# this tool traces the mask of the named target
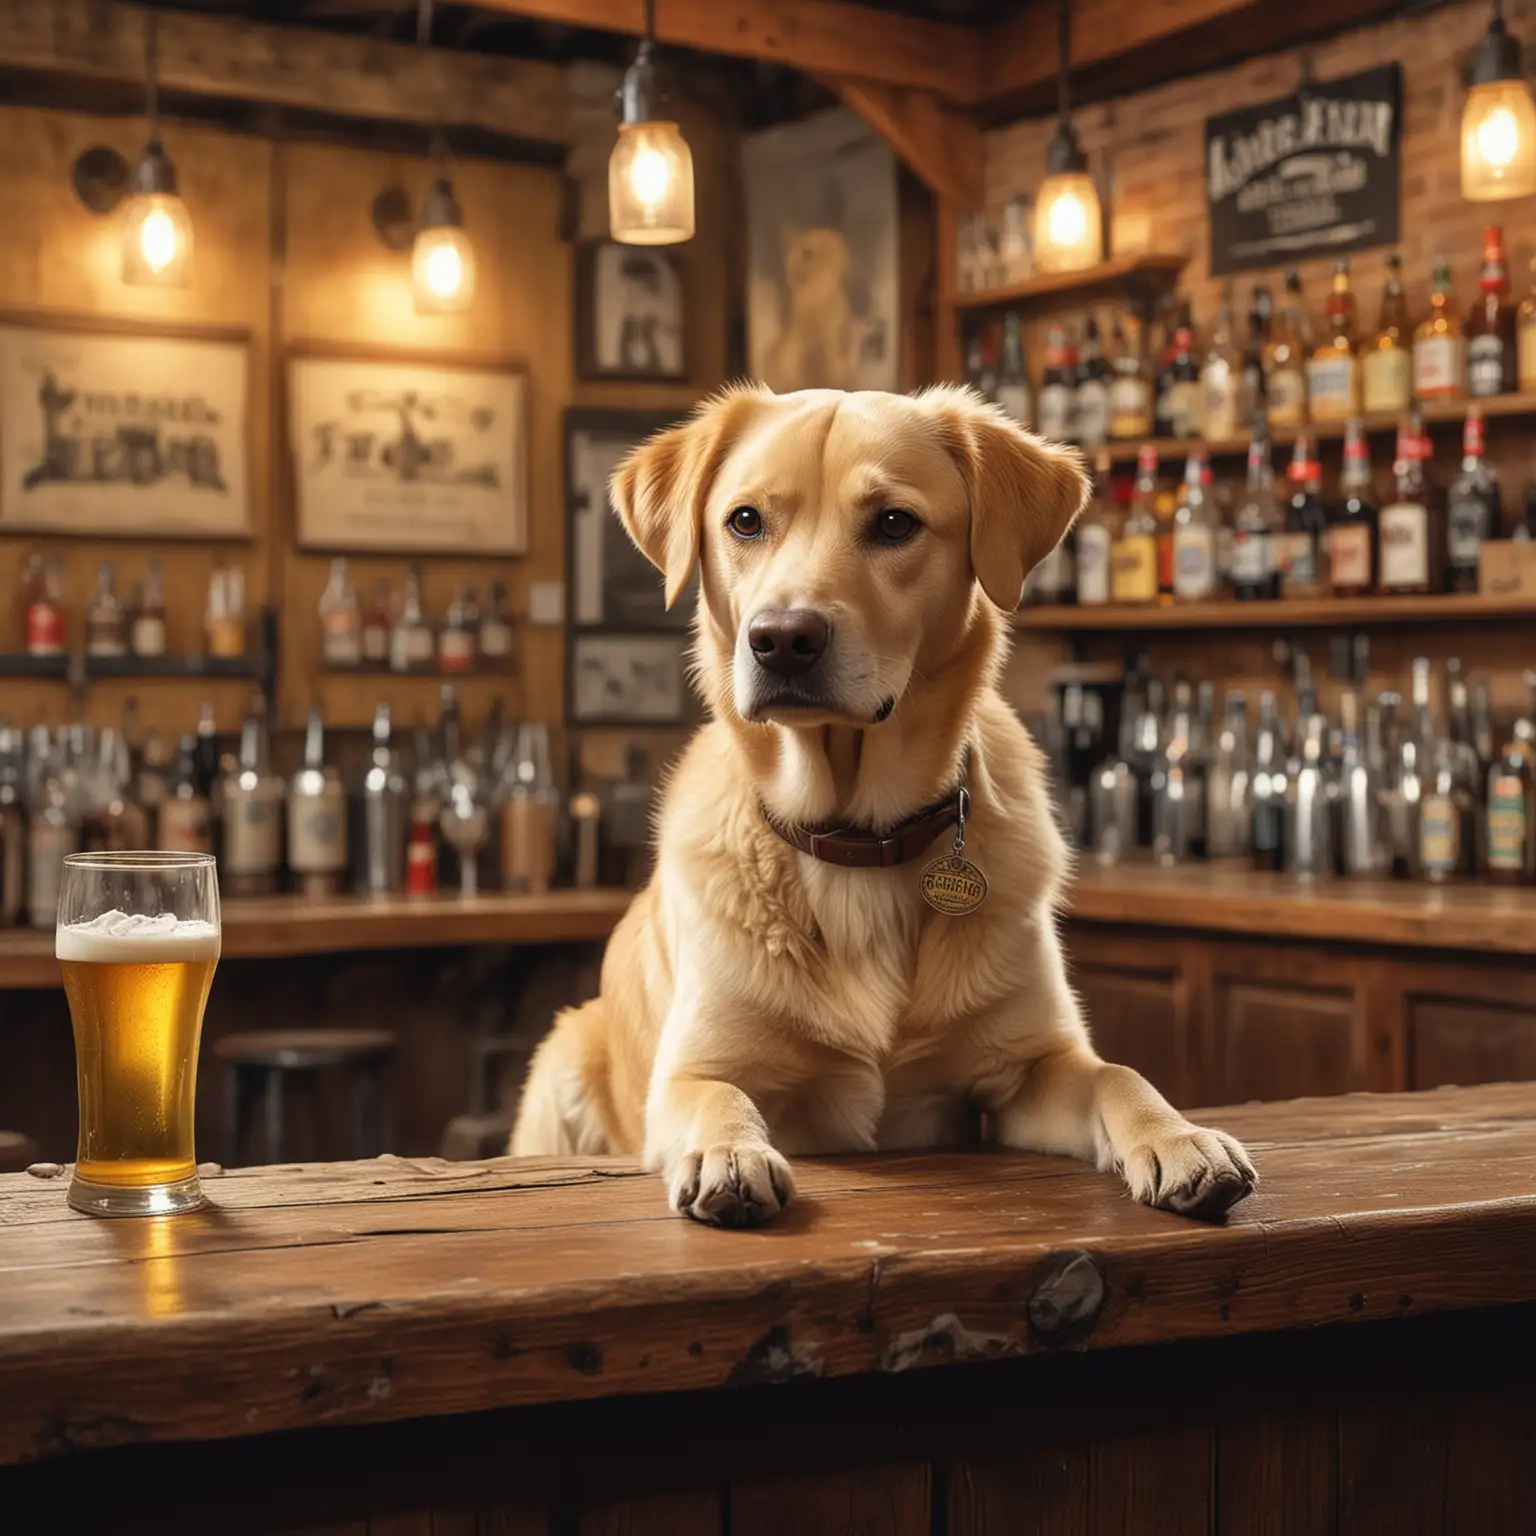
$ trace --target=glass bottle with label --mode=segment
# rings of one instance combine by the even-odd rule
[[[1536,391],[1536,256],[1530,261],[1530,276],[1529,291],[1520,304],[1517,316],[1517,351],[1518,383],[1521,391]]]
[[[1172,402],[1169,408],[1170,435],[1176,437],[1196,437],[1201,432],[1201,362],[1197,355],[1189,300],[1185,298],[1180,307],[1178,324],[1174,334],[1172,374]]]
[[[423,605],[421,572],[419,566],[412,566],[406,575],[403,600],[391,630],[389,664],[392,672],[430,671],[435,658],[435,637],[426,619]]]
[[[167,644],[166,610],[162,566],[159,557],[153,557],[138,590],[130,627],[129,642],[133,655],[146,658],[164,656]]]
[[[1218,320],[1201,372],[1201,430],[1208,442],[1221,442],[1237,437],[1249,415],[1243,413],[1242,402],[1244,361],[1233,340],[1232,290],[1229,283],[1223,290]]]
[[[1444,506],[1425,469],[1430,447],[1416,411],[1399,432],[1394,470],[1396,485],[1394,498],[1379,511],[1379,585],[1382,593],[1393,595],[1426,593],[1440,590],[1445,547]]]
[[[1174,592],[1174,567],[1173,546],[1174,518],[1183,496],[1182,484],[1176,490],[1159,485],[1155,493],[1153,509],[1156,526],[1156,547],[1159,602],[1172,604]]]
[[[1327,530],[1329,585],[1335,597],[1356,597],[1374,593],[1376,585],[1378,513],[1372,485],[1373,476],[1368,443],[1362,422],[1355,418],[1347,424],[1339,498],[1332,509]]]
[[[1472,872],[1470,863],[1475,837],[1475,803],[1458,770],[1456,745],[1448,735],[1441,734],[1436,740],[1428,776],[1425,781],[1419,811],[1418,871],[1422,878],[1432,883],[1444,883]]]
[[[1447,516],[1447,590],[1472,594],[1478,590],[1479,558],[1484,541],[1499,538],[1502,524],[1501,485],[1484,458],[1484,423],[1480,407],[1471,406],[1465,420],[1461,471],[1449,486]]]
[[[220,793],[224,830],[219,873],[221,890],[230,895],[261,895],[276,892],[280,880],[283,820],[283,779],[272,771],[265,699],[259,691],[253,692],[242,727],[237,764],[223,778]]]
[[[1415,395],[1419,400],[1458,399],[1465,395],[1466,379],[1464,330],[1451,286],[1449,259],[1442,255],[1436,261],[1429,311],[1415,329],[1413,354]]]
[[[1122,318],[1117,316],[1112,334],[1112,378],[1110,392],[1109,437],[1117,442],[1145,438],[1153,429],[1151,390],[1139,341],[1128,338]]]
[[[1261,408],[1255,415],[1248,457],[1246,489],[1234,515],[1231,574],[1234,597],[1240,600],[1271,600],[1279,597],[1277,542],[1281,532],[1281,519],[1274,495],[1270,440],[1266,412]]]
[[[244,656],[246,651],[245,612],[245,584],[243,568],[218,565],[210,574],[208,597],[204,620],[205,643],[208,654],[217,658],[233,659]]]
[[[515,750],[508,763],[506,777],[500,790],[503,800],[501,827],[503,884],[507,890],[540,894],[550,889],[555,872],[560,796],[551,768],[547,727],[539,723],[526,723],[518,728]]]
[[[157,846],[164,851],[207,853],[214,852],[212,818],[209,798],[200,788],[196,757],[197,737],[189,732],[181,735],[179,750],[166,795],[156,811]]]
[[[512,621],[508,606],[506,584],[498,580],[492,584],[486,608],[480,622],[478,642],[479,653],[483,660],[495,666],[505,665],[511,658],[514,640]]]
[[[0,719],[0,929],[18,925],[25,909],[26,886],[27,821],[25,801],[24,736],[20,729]]]
[[[303,764],[289,784],[287,825],[289,865],[299,890],[310,897],[333,894],[341,888],[348,859],[348,814],[346,794],[337,771],[325,764],[323,719],[318,705],[310,709],[306,731]]]
[[[1099,447],[1094,460],[1095,494],[1076,527],[1076,583],[1078,604],[1100,607],[1111,600],[1111,569],[1112,551],[1120,523],[1120,514],[1114,498],[1110,457],[1107,448]]]
[[[1402,413],[1411,405],[1413,382],[1413,364],[1410,346],[1412,329],[1401,279],[1401,257],[1394,251],[1387,258],[1379,322],[1374,335],[1363,344],[1361,364],[1363,407],[1367,413]]]
[[[1340,258],[1335,264],[1330,294],[1326,306],[1328,333],[1312,350],[1307,363],[1309,412],[1312,420],[1318,422],[1345,421],[1361,410],[1360,365],[1357,355],[1358,337],[1356,301],[1350,286],[1348,259]]]
[[[1305,361],[1309,348],[1308,327],[1303,306],[1300,272],[1293,268],[1287,272],[1285,280],[1286,300],[1273,326],[1264,355],[1265,395],[1270,425],[1274,427],[1297,427],[1307,421],[1307,393]]]
[[[1158,324],[1150,339],[1148,362],[1152,386],[1153,434],[1160,439],[1173,436],[1175,334],[1176,330],[1176,303],[1172,293],[1166,293],[1160,302]]]
[[[1158,461],[1157,450],[1149,444],[1140,449],[1136,486],[1130,511],[1112,547],[1111,566],[1111,591],[1115,603],[1152,604],[1158,599],[1157,524],[1155,513]]]
[[[1274,692],[1265,689],[1261,696],[1250,789],[1251,816],[1249,844],[1250,855],[1255,868],[1279,871],[1285,868],[1285,805],[1288,786],[1287,757],[1283,728]]]
[[[128,616],[116,593],[113,564],[104,561],[99,565],[97,585],[85,612],[85,646],[88,657],[117,658],[127,655]]]
[[[995,385],[996,401],[1019,426],[1027,428],[1032,425],[1033,405],[1022,343],[1020,316],[1011,312],[1004,317],[1002,366]]]
[[[1502,231],[1498,226],[1489,226],[1484,231],[1483,256],[1478,296],[1469,312],[1465,326],[1467,366],[1467,392],[1471,397],[1486,398],[1515,391],[1518,387],[1518,364],[1515,308],[1508,301],[1509,281]]]
[[[1487,779],[1485,837],[1487,879],[1496,883],[1525,884],[1536,878],[1536,798],[1532,792],[1536,779],[1536,745],[1531,717],[1523,716],[1515,721],[1510,741],[1490,767]],[[1526,672],[1527,686],[1536,683],[1536,674]]]
[[[1076,362],[1067,327],[1056,325],[1049,328],[1038,402],[1038,431],[1042,436],[1057,441],[1067,441],[1072,437],[1076,392]]]
[[[26,920],[34,927],[51,929],[55,925],[65,857],[79,850],[80,827],[77,813],[73,810],[62,758],[62,745],[55,745],[48,753],[42,765],[36,791],[31,797],[31,819],[28,829],[26,871]]]
[[[65,655],[67,640],[67,619],[62,597],[62,566],[57,556],[34,555],[28,558],[23,577],[23,596],[25,607],[25,637],[27,654],[36,657]]]
[[[1075,438],[1084,448],[1092,449],[1106,441],[1109,434],[1111,368],[1103,354],[1098,323],[1091,315],[1085,322],[1078,368],[1078,378],[1075,408]]]
[[[1272,300],[1268,286],[1256,283],[1251,292],[1248,316],[1248,338],[1243,355],[1243,380],[1240,394],[1238,422],[1240,427],[1252,421],[1254,412],[1265,403],[1264,357],[1271,331]]]
[[[1217,592],[1217,510],[1208,489],[1212,474],[1203,447],[1190,454],[1186,463],[1184,499],[1175,514],[1173,536],[1173,595],[1179,602],[1209,601]]]
[[[382,667],[387,665],[389,658],[391,624],[390,591],[387,579],[381,577],[375,581],[372,598],[362,618],[361,639],[361,659],[368,667]]]
[[[319,612],[322,629],[322,649],[325,666],[335,668],[350,668],[358,666],[362,659],[362,618],[357,591],[349,579],[346,558],[337,556],[331,562],[329,579],[319,601]]]
[[[475,661],[476,628],[472,621],[469,590],[466,584],[460,583],[445,613],[444,622],[438,637],[437,656],[439,669],[446,673],[462,673],[472,669]]]
[[[1290,491],[1278,562],[1282,598],[1313,598],[1326,594],[1328,579],[1324,564],[1324,546],[1327,518],[1321,499],[1322,470],[1311,436],[1303,431],[1296,439],[1288,475]]]

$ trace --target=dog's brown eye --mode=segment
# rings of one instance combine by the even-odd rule
[[[872,532],[877,542],[889,544],[900,544],[911,538],[921,525],[913,514],[903,509],[885,509],[877,514],[872,525]]]
[[[733,510],[727,519],[727,525],[734,534],[743,539],[756,539],[762,532],[762,520],[760,515],[754,508],[743,506]]]

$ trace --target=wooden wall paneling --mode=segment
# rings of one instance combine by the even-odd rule
[[[1339,1409],[1339,1536],[1444,1536],[1445,1518],[1450,1443],[1452,1394],[1446,1390],[1401,1388],[1394,1394],[1358,1392],[1345,1397]]]
[[[1082,1444],[1037,1444],[1024,1442],[1003,1455],[965,1456],[948,1469],[947,1536],[1076,1536],[1090,1530],[1091,1487],[1090,1448]]]
[[[1511,1385],[1477,1388],[1455,1394],[1452,1402],[1446,1497],[1445,1536],[1480,1536],[1484,1533],[1523,1530],[1536,1507],[1536,1404],[1525,1382]]]
[[[683,1492],[645,1495],[610,1500],[582,1511],[575,1526],[576,1536],[716,1536],[725,1529],[722,1519],[723,1493],[715,1488]]]
[[[765,1479],[734,1482],[729,1491],[729,1536],[780,1536],[789,1531],[806,1536],[929,1536],[931,1475],[928,1464],[918,1463],[854,1468],[799,1476],[773,1475]]]
[[[1241,1413],[1221,1419],[1216,1428],[1217,1458],[1215,1528],[1223,1536],[1333,1536],[1337,1529],[1339,1463],[1337,1414],[1328,1407],[1306,1401],[1270,1401],[1257,1413]]]
[[[1406,1039],[1406,1086],[1427,1088],[1455,1084],[1536,1079],[1536,970],[1522,960],[1494,961],[1469,957],[1436,965],[1421,961],[1398,969],[1396,979]]]

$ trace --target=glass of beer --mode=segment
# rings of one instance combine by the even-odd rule
[[[76,1048],[79,1113],[78,1153],[68,1203],[81,1212],[108,1216],[157,1215],[189,1210],[204,1203],[194,1155],[194,1100],[202,1019],[220,949],[220,911],[214,857],[202,853],[108,852],[70,855],[64,860],[55,947],[69,1004]]]

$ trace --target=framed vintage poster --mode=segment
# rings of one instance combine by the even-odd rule
[[[575,297],[576,354],[578,377],[595,380],[681,381],[687,378],[684,319],[683,261],[674,249],[625,245],[606,239],[583,244],[577,251]]]
[[[687,650],[690,642],[687,634],[619,634],[608,631],[573,634],[568,664],[569,718],[573,724],[589,726],[675,726],[691,719],[697,709],[687,679]]]
[[[568,622],[572,628],[685,630],[691,618],[696,598],[696,582],[686,589],[670,611],[665,608],[663,578],[633,544],[607,497],[608,479],[621,460],[647,436],[678,421],[676,414],[575,408],[565,411],[568,579]]]
[[[743,154],[748,226],[748,334],[750,374],[780,392],[816,387],[867,390],[899,390],[900,295],[899,290],[897,165],[889,145],[851,111],[835,109],[801,121],[768,128],[746,139]]]
[[[241,331],[164,329],[63,317],[43,319],[0,317],[0,531],[119,537],[237,539],[250,536],[248,397],[250,384],[249,338]]]
[[[525,552],[527,537],[527,378],[520,366],[453,360],[435,356],[365,352],[355,355],[294,350],[288,360],[288,416],[298,543],[305,549],[456,555],[509,555]]]

